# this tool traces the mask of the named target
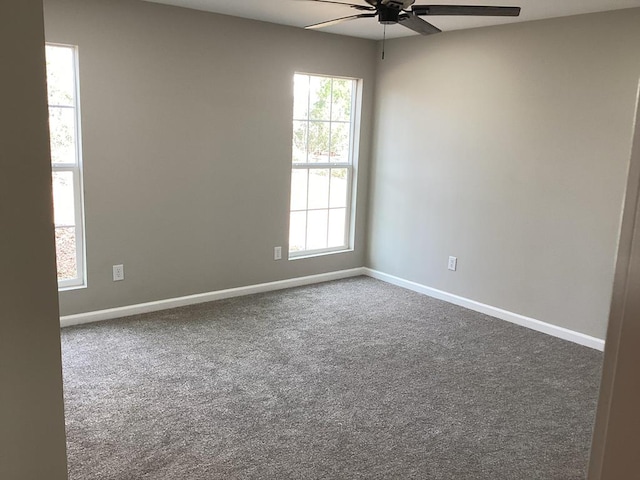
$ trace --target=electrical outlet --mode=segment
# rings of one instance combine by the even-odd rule
[[[274,260],[280,260],[282,257],[282,248],[281,246],[277,246],[275,247],[274,248]]]
[[[124,267],[121,263],[121,265],[113,265],[113,281],[120,281],[124,280]]]
[[[457,257],[451,256],[450,255],[448,262],[448,269],[452,271],[456,271],[457,269]]]

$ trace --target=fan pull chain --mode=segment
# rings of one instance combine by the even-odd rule
[[[383,27],[383,33],[382,52],[382,60],[386,59],[385,58],[385,50],[386,32],[386,24],[384,24]]]

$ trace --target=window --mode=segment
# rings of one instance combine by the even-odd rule
[[[357,87],[358,83],[355,79],[295,74],[294,79],[294,102],[289,247],[290,257],[339,251],[349,248],[351,240],[350,235],[354,156],[354,146]]]
[[[84,249],[81,157],[77,69],[77,51],[75,47],[69,46],[47,44],[46,49],[46,56],[52,171],[54,214],[58,280],[59,288],[71,287],[84,285],[85,277],[84,273],[85,255]]]

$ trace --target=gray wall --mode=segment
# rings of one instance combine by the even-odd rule
[[[376,55],[374,42],[135,1],[105,0],[45,0],[46,40],[79,45],[85,188],[88,288],[60,293],[63,315],[363,266],[371,122]],[[294,71],[351,76],[365,79],[358,181],[356,244],[353,252],[310,259],[273,261],[273,246],[287,247],[291,143],[292,79]],[[115,284],[111,279],[111,265],[121,263],[125,266],[126,280]]]
[[[2,230],[0,256],[0,308],[0,478],[10,480],[61,480],[67,477],[65,446],[57,291],[55,266],[50,163],[48,137],[42,5],[40,0],[22,0],[18,2],[0,2],[0,56],[3,68],[0,78],[0,152],[0,223]]]
[[[386,58],[378,68],[369,229],[369,265],[374,269],[530,317],[604,339],[612,287],[615,255],[630,150],[636,89],[640,71],[640,9],[614,12],[447,33],[431,37],[399,39],[387,42]],[[458,272],[447,271],[447,256],[458,256]]]

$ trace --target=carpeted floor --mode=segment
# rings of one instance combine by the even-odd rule
[[[558,480],[584,479],[585,475],[602,358],[598,352],[368,278],[357,278],[193,306],[62,330],[69,467],[71,480],[335,479]]]

